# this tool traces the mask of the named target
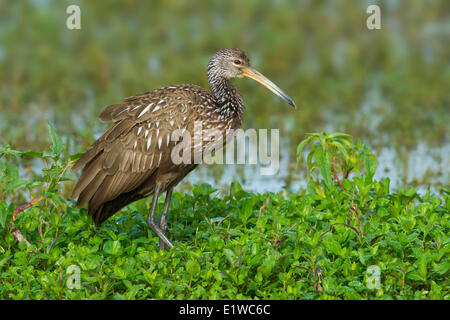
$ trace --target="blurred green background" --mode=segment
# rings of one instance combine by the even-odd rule
[[[249,188],[259,191],[258,186],[274,191],[284,188],[296,188],[302,179],[301,169],[295,168],[295,147],[309,132],[336,131],[348,133],[370,145],[379,158],[379,177],[390,176],[396,187],[408,184],[419,186],[435,186],[449,183],[450,64],[449,44],[450,36],[450,1],[351,1],[195,1],[73,1],[50,0],[18,1],[0,0],[0,145],[10,144],[15,149],[41,150],[48,144],[47,121],[51,121],[68,145],[68,153],[83,152],[106,127],[96,117],[104,107],[132,95],[175,83],[192,83],[207,87],[205,69],[211,55],[221,47],[238,47],[246,51],[254,66],[276,83],[296,101],[298,108],[295,112],[284,102],[256,83],[248,80],[235,80],[247,105],[243,128],[280,128],[282,163],[278,176],[260,177],[248,166],[204,166],[191,177],[191,182],[206,181],[217,184],[229,184],[233,178],[240,180]],[[381,7],[382,30],[368,30],[366,26],[366,9],[372,3]],[[81,30],[67,30],[66,25],[66,7],[75,3],[81,7]]]

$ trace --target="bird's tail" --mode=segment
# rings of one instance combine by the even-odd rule
[[[115,199],[106,202],[96,209],[95,212],[89,212],[88,208],[88,215],[92,215],[93,220],[95,225],[98,226],[124,207],[133,202],[143,198],[142,195],[131,192],[120,195]]]

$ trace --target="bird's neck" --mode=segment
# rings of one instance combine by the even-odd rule
[[[218,78],[208,78],[209,84],[216,101],[216,106],[221,119],[228,122],[231,121],[233,122],[233,127],[240,127],[242,116],[244,110],[244,106],[242,98],[237,88],[232,83],[231,79],[216,77]]]

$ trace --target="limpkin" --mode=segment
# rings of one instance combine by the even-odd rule
[[[207,67],[207,77],[211,92],[197,85],[185,84],[173,85],[127,98],[122,102],[110,105],[100,113],[100,121],[113,123],[107,130],[74,165],[72,170],[77,170],[84,166],[80,177],[72,193],[72,199],[78,198],[76,207],[80,208],[88,203],[87,215],[92,216],[96,227],[102,223],[126,205],[154,194],[147,220],[148,227],[156,233],[160,240],[160,248],[173,247],[166,235],[167,227],[167,215],[173,188],[190,172],[196,167],[198,163],[176,163],[172,161],[171,154],[178,142],[171,136],[176,129],[194,135],[195,122],[201,121],[204,128],[214,128],[225,136],[217,139],[217,143],[226,143],[233,136],[225,134],[241,126],[244,104],[238,89],[231,82],[232,78],[248,77],[262,84],[295,108],[294,101],[277,86],[252,67],[246,54],[239,49],[220,49],[213,55]],[[155,220],[155,211],[159,195],[165,191],[166,195],[159,226]],[[198,147],[204,151],[208,144]]]

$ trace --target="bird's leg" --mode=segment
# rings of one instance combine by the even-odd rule
[[[167,216],[171,198],[173,188],[169,188],[166,193],[166,196],[164,205],[163,210],[161,215],[160,224],[160,228],[165,236],[168,228],[167,221]],[[160,249],[162,250],[166,249],[165,248],[164,242],[160,241]]]
[[[170,248],[174,246],[168,239],[157,224],[156,225],[155,218],[155,212],[158,199],[161,187],[161,185],[160,184],[156,184],[153,197],[150,211],[147,220],[147,224],[152,231],[156,233],[160,240],[161,243],[161,241]]]

